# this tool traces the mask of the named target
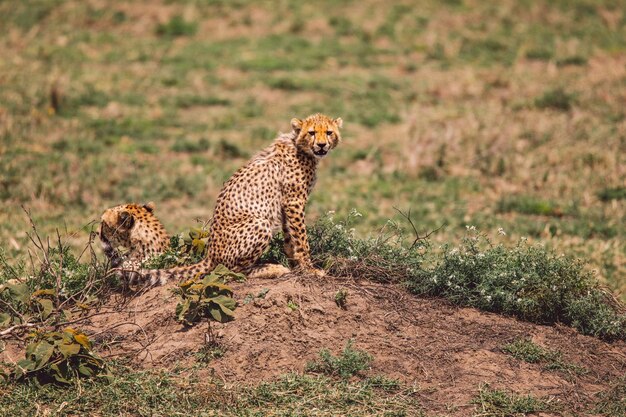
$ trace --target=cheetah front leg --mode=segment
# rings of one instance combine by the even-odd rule
[[[304,203],[299,202],[295,202],[288,205],[284,208],[282,222],[284,238],[284,247],[285,253],[289,260],[291,266],[295,267],[296,271],[313,274],[317,276],[325,276],[325,271],[314,267],[310,258],[310,251],[305,224]]]

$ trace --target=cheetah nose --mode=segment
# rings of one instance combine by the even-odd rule
[[[326,149],[330,146],[329,145],[328,143],[321,143],[323,144],[318,144],[319,147],[323,150],[328,150]]]

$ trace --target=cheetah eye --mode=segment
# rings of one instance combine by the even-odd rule
[[[326,135],[328,136],[332,136],[333,132],[334,131],[326,131]]]
[[[307,133],[311,136],[315,136],[315,131],[310,131]]]

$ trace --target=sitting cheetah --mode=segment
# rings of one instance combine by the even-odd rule
[[[164,227],[154,214],[155,205],[151,202],[145,205],[129,204],[119,205],[105,210],[101,217],[101,221],[98,233],[104,253],[110,261],[113,268],[120,267],[126,269],[138,269],[144,261],[154,256],[162,253],[169,247],[170,239]],[[124,248],[128,251],[123,254],[119,254],[118,247]]]
[[[284,236],[284,249],[292,267],[298,271],[323,276],[325,271],[315,269],[311,262],[305,224],[305,206],[316,180],[317,165],[341,140],[339,130],[342,126],[342,118],[333,119],[321,114],[314,114],[302,120],[295,118],[291,120],[292,132],[278,136],[273,143],[255,156],[226,182],[217,199],[207,246],[207,254],[204,260],[194,265],[161,270],[139,270],[140,281],[163,285],[170,279],[190,279],[200,274],[209,272],[220,263],[236,272],[242,272],[251,277],[277,277],[290,271],[287,267],[275,264],[257,264],[258,260],[267,248],[274,232],[282,228]]]

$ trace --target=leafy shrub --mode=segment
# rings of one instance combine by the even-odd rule
[[[411,246],[403,244],[405,237],[400,227],[395,222],[389,221],[381,233],[375,239],[360,239],[355,236],[352,226],[362,215],[353,209],[345,219],[336,221],[332,212],[318,219],[315,224],[307,229],[312,260],[316,266],[326,269],[333,275],[341,277],[355,277],[373,280],[379,282],[401,282],[419,270],[424,259],[424,251],[428,246],[428,242],[424,240],[415,241]],[[268,262],[277,262],[287,265],[287,260],[282,248],[282,236],[278,235],[272,240],[269,250],[261,260]]]
[[[163,269],[177,266],[194,264],[203,259],[206,253],[206,244],[208,240],[209,233],[205,226],[201,228],[190,228],[188,232],[171,237],[170,242],[170,247],[163,253],[152,258],[144,263],[144,267],[148,269]]]
[[[111,378],[106,365],[102,359],[92,351],[92,343],[84,333],[68,327],[62,332],[33,333],[33,341],[26,346],[25,359],[18,361],[15,369],[11,376],[18,382],[29,378],[35,378],[40,384],[51,383],[69,384],[80,378],[88,378],[99,376],[109,379]]]
[[[0,277],[0,302],[4,305],[0,314],[0,327],[7,327],[12,325],[46,321],[56,312],[62,309],[64,313],[69,314],[69,309],[76,304],[83,306],[98,300],[97,294],[105,288],[104,275],[105,267],[94,256],[89,263],[81,263],[70,251],[68,247],[59,244],[59,246],[41,250],[39,254],[44,260],[37,270],[27,273],[23,265],[10,266],[2,251],[0,254],[0,263],[3,267]]]
[[[355,375],[360,372],[368,369],[373,358],[370,354],[364,351],[358,350],[352,348],[352,340],[349,340],[346,345],[342,353],[336,357],[331,354],[329,350],[323,349],[319,355],[321,359],[307,363],[306,367],[306,371],[340,376],[342,378],[348,378]]]
[[[189,327],[204,318],[221,322],[226,322],[234,319],[233,313],[236,306],[236,302],[232,297],[232,290],[224,284],[228,278],[237,279],[242,279],[243,275],[232,272],[220,264],[210,273],[201,278],[197,278],[181,283],[175,290],[181,301],[176,306],[176,319]]]
[[[446,247],[442,259],[430,268],[421,270],[407,280],[409,289],[418,295],[442,296],[456,304],[515,316],[535,323],[553,323],[560,322],[570,325],[585,334],[597,336],[607,340],[626,339],[626,315],[621,304],[600,288],[592,273],[584,270],[582,262],[563,256],[555,256],[543,247],[530,246],[522,241],[514,248],[510,249],[500,245],[492,246],[482,235],[466,237],[459,248]]]

